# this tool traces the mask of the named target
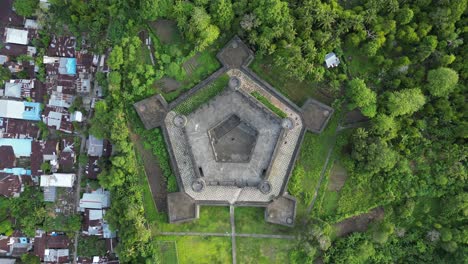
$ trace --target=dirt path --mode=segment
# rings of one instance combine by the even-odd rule
[[[307,210],[307,215],[309,215],[312,210],[313,207],[315,202],[318,195],[318,192],[319,190],[325,174],[327,166],[328,166],[329,160],[331,156],[335,143],[333,143],[329,148],[325,162],[322,169],[319,181],[315,189],[314,195],[311,202],[308,207]]]
[[[167,236],[212,236],[227,237],[231,237],[231,233],[223,233],[203,232],[159,232],[158,235]],[[283,239],[292,240],[296,239],[296,237],[291,235],[286,235],[264,234],[245,234],[237,233],[233,236],[237,237],[241,237],[262,238],[266,238]]]
[[[381,206],[377,208],[375,208],[368,213],[363,214],[352,217],[344,220],[334,225],[336,231],[336,235],[339,237],[345,236],[351,233],[356,232],[363,232],[367,230],[371,222],[383,219],[384,215],[384,210]]]
[[[147,177],[150,187],[152,195],[157,207],[158,211],[163,212],[167,212],[167,193],[166,182],[164,176],[160,167],[157,159],[150,151],[145,149],[142,142],[140,138],[137,134],[132,133],[131,138],[135,146],[143,161],[144,166]]]

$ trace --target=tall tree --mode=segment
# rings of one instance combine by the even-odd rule
[[[364,115],[368,117],[374,117],[376,113],[376,102],[377,100],[376,93],[366,86],[365,81],[359,78],[354,78],[356,79],[351,80],[348,84],[347,94],[350,99],[350,107],[352,108],[359,107]]]
[[[441,67],[441,68],[430,70],[427,77],[428,82],[427,87],[428,91],[434,96],[439,97],[447,96],[451,92],[453,91],[455,87],[458,82],[459,77],[456,71],[449,68]]]
[[[234,19],[234,13],[231,0],[213,0],[212,2],[211,0],[210,11],[211,15],[212,13],[214,23],[222,30],[229,30],[231,27],[232,20]]]
[[[15,0],[13,4],[14,10],[15,8],[16,13],[22,16],[29,17],[33,15],[38,6],[39,2],[39,0]]]
[[[426,101],[424,96],[419,88],[413,88],[411,89],[406,89],[399,91],[389,93],[388,97],[387,108],[391,116],[399,116],[403,115],[412,114],[420,109],[424,105]]]

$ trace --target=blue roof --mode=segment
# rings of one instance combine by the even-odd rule
[[[22,103],[24,103],[25,109],[23,113],[23,118],[27,120],[32,120],[37,121],[41,120],[41,105],[40,103],[30,102],[26,102],[26,101]]]
[[[20,176],[21,175],[31,175],[31,170],[29,170],[22,168],[5,168],[7,169],[0,170],[0,172],[2,172],[6,173]]]
[[[16,157],[28,157],[31,155],[32,143],[32,139],[16,139],[4,138],[0,138],[0,146],[12,146]]]
[[[71,75],[75,75],[76,74],[76,70],[77,66],[76,58],[67,58],[66,68],[67,70],[67,74]]]

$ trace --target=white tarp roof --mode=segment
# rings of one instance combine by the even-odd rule
[[[17,119],[23,119],[24,105],[24,103],[19,101],[5,100],[0,100],[0,117],[14,118]]]
[[[6,36],[6,43],[11,43],[16,44],[27,45],[28,43],[28,31],[26,30],[22,30],[11,28],[6,28],[5,32]]]
[[[74,174],[55,173],[51,175],[42,175],[40,181],[40,186],[43,187],[55,186],[56,187],[69,187],[67,188],[73,187],[73,185],[76,175]]]

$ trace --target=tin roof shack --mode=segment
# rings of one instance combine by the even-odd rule
[[[53,35],[49,46],[47,50],[47,56],[66,57],[75,57],[76,39],[75,37],[71,36],[59,36]]]
[[[102,227],[104,220],[103,216],[105,211],[101,209],[85,209],[84,212],[83,216],[82,229],[82,233],[85,235],[93,235],[102,236],[103,232]]]
[[[104,238],[116,238],[116,233],[110,230],[108,223],[104,220],[105,210],[99,209],[85,209],[83,217],[84,221],[83,220],[82,231],[83,235],[92,236],[101,236]]]
[[[85,171],[84,172],[87,178],[90,179],[96,180],[98,175],[98,174],[102,172],[102,170],[99,165],[99,157],[89,157],[88,160],[88,162],[85,167]]]
[[[70,260],[69,254],[70,240],[66,235],[60,235],[54,232],[50,233],[47,233],[41,230],[36,230],[36,234],[34,240],[34,255],[38,256],[43,262],[48,263],[68,263]]]
[[[10,197],[19,197],[21,192],[22,192],[22,181],[20,176],[9,173],[0,172],[0,194],[1,196]]]
[[[32,145],[31,164],[31,174],[36,182],[38,182],[39,178],[37,178],[45,173],[40,166],[44,163],[50,163],[50,172],[57,172],[59,167],[58,160],[59,151],[58,150],[58,142],[55,140],[48,140],[46,141],[33,141]]]
[[[56,107],[48,106],[44,109],[43,116],[43,121],[47,126],[66,133],[72,133],[73,131],[73,123],[72,123],[70,114],[67,110],[62,107]]]
[[[16,257],[20,257],[22,254],[26,253],[32,249],[33,241],[18,231],[16,231],[10,236],[0,236],[0,256]]]
[[[75,212],[76,210],[73,199],[72,190],[76,177],[76,175],[71,173],[54,173],[51,175],[42,175],[40,179],[40,185],[43,189],[44,193],[44,201],[49,202],[56,202],[53,206],[49,208],[47,214],[55,217],[60,216],[67,217]],[[56,214],[61,213],[58,215]]]
[[[46,103],[50,106],[55,107],[62,107],[69,108],[72,104],[75,98],[76,92],[75,84],[71,81],[63,78],[59,80],[53,80],[53,78],[48,78],[48,83],[46,83],[47,90],[49,95],[49,101]],[[51,83],[56,82],[56,84],[62,84],[60,85],[55,85]]]
[[[0,258],[0,264],[14,264],[16,263],[16,259],[12,258]]]
[[[83,211],[86,209],[102,209],[109,208],[110,206],[110,192],[102,189],[98,189],[95,191],[90,192],[92,193],[84,193],[82,199],[80,199],[79,206],[81,211]]]
[[[94,135],[89,135],[89,137],[86,143],[88,145],[86,145],[88,150],[87,152],[88,156],[95,157],[100,157],[103,155],[104,147],[104,141],[103,139],[99,139],[93,136]]]
[[[0,170],[7,168],[11,168],[15,167],[16,163],[16,157],[12,146],[8,145],[3,145],[5,146],[0,146]]]
[[[100,161],[111,156],[112,152],[112,145],[109,140],[104,139],[103,142],[103,148],[102,157],[93,156],[89,156],[88,161],[88,162],[85,167],[84,173],[88,179],[92,179],[94,180],[98,178],[99,173],[103,172],[102,171],[101,165]]]
[[[76,155],[74,147],[74,139],[72,138],[65,138],[67,139],[62,139],[60,142],[60,151],[58,163],[61,168],[62,171],[66,172],[70,172],[74,170],[74,165],[76,161]]]
[[[13,149],[16,158],[25,157],[29,157],[31,156],[32,148],[32,140],[30,139],[18,139],[4,138],[0,138],[0,146],[11,146]]]
[[[25,102],[10,100],[0,99],[0,117],[26,120],[37,121],[41,120],[41,108],[39,103],[28,102],[24,101]]]
[[[31,168],[31,172],[32,176],[37,177],[44,173],[41,168],[41,165],[45,162],[49,162],[51,165],[51,171],[56,172],[58,168],[57,162],[57,157],[59,152],[58,149],[58,142],[55,140],[49,140],[45,141],[32,141]]]
[[[35,80],[25,79],[13,79],[5,83],[5,87],[4,94],[5,97],[19,98],[22,99],[31,98],[35,98]]]
[[[40,130],[37,123],[29,121],[17,119],[4,118],[0,118],[0,138],[8,138],[27,139],[31,139],[38,138]]]
[[[43,62],[46,66],[47,73],[49,74],[72,75],[76,75],[76,69],[77,67],[76,58],[53,57],[52,57],[46,56],[43,57]]]
[[[325,59],[325,63],[327,67],[327,68],[331,68],[336,67],[340,64],[340,60],[339,59],[336,55],[336,54],[332,52],[327,54],[326,53]]]
[[[4,43],[16,44],[21,45],[26,45],[29,43],[28,34],[28,30],[19,29],[13,28],[5,28],[4,35]]]

